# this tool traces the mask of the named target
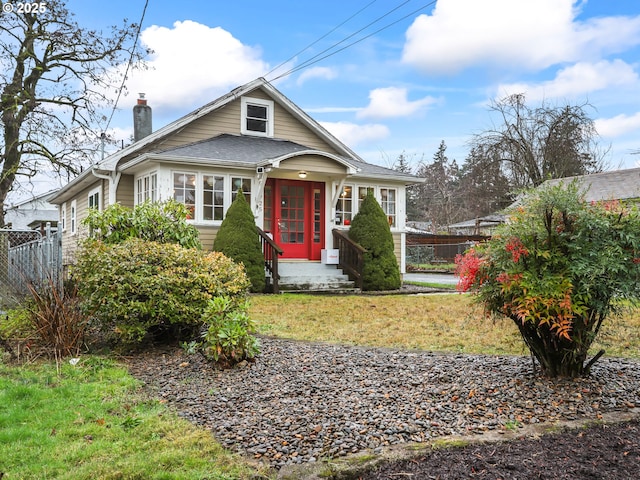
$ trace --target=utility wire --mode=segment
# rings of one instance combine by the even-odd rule
[[[129,60],[126,67],[125,72],[122,83],[120,87],[114,104],[111,113],[104,130],[105,131],[108,129],[116,109],[127,79],[129,70],[133,62],[133,58],[136,46],[138,42],[141,31],[142,26],[146,12],[148,6],[149,0],[146,0],[142,13],[141,17],[136,34],[134,43],[131,52]]]
[[[392,13],[396,10],[403,6],[411,0],[406,1],[352,34],[297,66],[285,72],[270,81],[275,81],[296,72],[330,57],[379,33],[430,6],[436,3],[437,0],[433,0],[415,10],[375,31],[337,50],[322,56],[321,55],[331,50],[364,30]]]
[[[368,4],[352,15],[341,23],[319,38],[308,45],[298,52],[293,55],[289,58],[279,64],[264,75],[265,78],[282,66],[307,50],[317,43],[325,38],[342,26],[358,15],[378,0],[373,0]]]

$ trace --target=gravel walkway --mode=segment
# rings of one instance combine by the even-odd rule
[[[438,354],[307,343],[261,337],[262,353],[254,363],[244,364],[231,370],[216,370],[199,355],[187,355],[180,349],[150,352],[126,358],[131,373],[154,389],[157,395],[176,407],[181,416],[209,429],[224,446],[261,460],[276,468],[286,465],[317,461],[323,457],[338,457],[365,450],[380,452],[386,446],[404,443],[429,441],[438,436],[480,434],[503,431],[537,423],[599,418],[607,412],[640,412],[640,362],[606,358],[596,362],[588,379],[549,380],[533,376],[530,358]]]

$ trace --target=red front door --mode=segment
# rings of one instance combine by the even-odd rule
[[[265,228],[268,224],[275,241],[283,251],[282,258],[291,258],[319,260],[324,238],[324,184],[320,183],[294,180],[274,179],[269,179],[266,186],[264,202],[265,208]]]

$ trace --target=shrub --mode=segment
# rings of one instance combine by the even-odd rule
[[[229,208],[214,241],[213,249],[222,253],[237,262],[242,263],[251,282],[251,291],[256,292],[262,292],[265,288],[265,281],[264,258],[260,241],[257,232],[254,216],[248,203],[240,190],[232,204]]]
[[[225,296],[210,300],[203,314],[202,319],[206,329],[203,335],[204,342],[203,349],[205,356],[217,362],[223,361],[229,364],[233,364],[243,360],[254,358],[260,351],[258,340],[251,335],[255,329],[255,325],[248,315],[248,304],[245,300],[241,302]]]
[[[88,227],[93,238],[101,240],[107,244],[119,243],[130,238],[138,238],[153,242],[178,244],[184,247],[201,248],[198,229],[186,222],[189,212],[185,205],[172,200],[161,203],[155,202],[146,202],[138,205],[131,209],[116,203],[109,206],[104,210],[90,209],[88,216],[82,223]]]
[[[475,247],[457,259],[461,291],[472,290],[488,312],[505,315],[516,324],[524,341],[547,375],[573,377],[589,373],[591,366],[605,351],[600,351],[587,363],[588,351],[608,315],[617,309],[623,299],[635,301],[640,297],[640,216],[636,208],[629,208],[618,202],[586,203],[576,183],[549,188],[541,188],[528,195],[511,215],[510,220],[488,241]]]
[[[72,355],[78,355],[85,339],[85,333],[88,323],[88,316],[81,310],[76,286],[69,284],[62,286],[51,280],[46,284],[37,286],[33,284],[28,285],[33,300],[26,303],[26,309],[29,313],[29,319],[36,336],[38,346],[45,349],[47,353],[57,358]]]
[[[175,244],[163,244],[130,238],[118,244],[108,244],[102,241],[89,239],[81,247],[72,274],[78,285],[83,309],[93,314],[102,328],[126,343],[140,342],[149,334],[169,334],[179,339],[195,335],[201,325],[201,316],[211,299],[217,296],[226,296],[232,298],[245,298],[249,284],[243,268],[222,254],[183,247]]]
[[[387,217],[373,195],[369,193],[362,202],[360,209],[352,221],[349,233],[349,238],[366,249],[364,256],[363,279],[363,290],[388,290],[399,289],[401,285],[400,271],[394,251],[394,244]]]

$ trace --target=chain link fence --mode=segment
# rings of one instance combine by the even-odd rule
[[[29,292],[28,288],[29,284],[43,285],[52,282],[56,284],[62,280],[62,259],[61,236],[47,225],[44,234],[33,230],[20,230],[0,229],[0,311],[13,307],[22,301]]]

